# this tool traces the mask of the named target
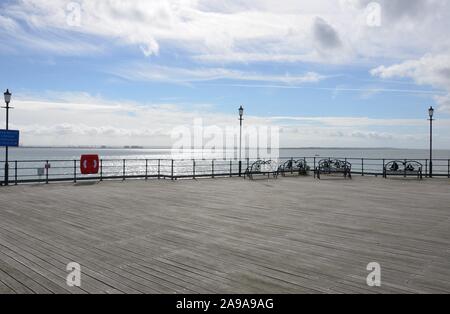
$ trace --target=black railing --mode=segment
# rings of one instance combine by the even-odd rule
[[[74,182],[88,180],[97,180],[101,181],[115,179],[123,180],[130,179],[171,179],[211,177],[228,177],[239,176],[239,160],[235,159],[101,159],[98,173],[94,175],[82,175],[80,169],[80,159],[72,160],[20,160],[10,161],[9,184],[34,183],[46,183],[64,181],[70,181]],[[400,160],[396,158],[390,159],[360,158],[349,158],[329,157],[333,159],[339,159],[347,161],[352,164],[351,174],[366,176],[382,176],[384,167],[391,160]],[[433,159],[433,176],[450,178],[450,159]],[[304,160],[307,166],[313,171],[323,157],[288,157],[284,158],[273,159],[278,166],[289,160]],[[423,177],[429,177],[429,159],[414,159],[423,165]],[[245,170],[257,159],[242,159],[241,175],[244,175]],[[4,185],[4,161],[0,161],[0,182]],[[411,159],[399,159],[406,161]]]

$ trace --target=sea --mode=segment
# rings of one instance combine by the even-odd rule
[[[238,156],[237,150],[226,154],[222,151],[205,151],[200,149],[196,149],[180,151],[169,148],[92,148],[30,147],[23,147],[15,148],[9,147],[9,160],[68,160],[79,159],[82,154],[96,154],[105,159],[189,159],[193,158],[200,159],[210,159],[215,158],[219,159],[225,156]],[[429,150],[425,149],[407,149],[385,148],[281,148],[272,154],[275,157],[287,158],[318,157],[326,158],[331,157],[336,158],[399,159],[419,159],[423,160],[429,158]],[[438,159],[450,159],[450,150],[433,150],[433,158]],[[241,154],[243,157],[255,154],[247,150]],[[0,160],[4,160],[4,156],[0,149]],[[268,155],[263,157],[270,158],[270,152]]]

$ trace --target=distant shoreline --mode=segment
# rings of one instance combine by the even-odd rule
[[[166,146],[147,146],[149,147],[141,146],[21,146],[14,149],[118,149],[122,150],[127,149],[133,150],[146,149],[172,149],[172,147]],[[404,148],[382,147],[279,147],[280,150],[296,149],[303,150],[425,150],[428,148]],[[450,149],[434,149],[437,150],[450,150]],[[196,149],[202,149],[200,148],[193,148]],[[252,149],[258,149],[256,148],[249,148]],[[238,149],[236,146],[234,149]]]

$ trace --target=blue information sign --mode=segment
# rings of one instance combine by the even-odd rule
[[[0,146],[3,147],[9,146],[10,147],[18,147],[19,145],[19,131],[15,130],[0,130]]]

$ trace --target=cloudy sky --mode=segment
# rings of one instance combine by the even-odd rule
[[[22,145],[170,145],[170,132],[181,125],[194,125],[194,119],[201,118],[205,125],[228,126],[237,124],[237,107],[245,106],[245,125],[275,125],[280,127],[282,146],[329,146],[426,148],[428,136],[427,110],[430,105],[436,107],[436,144],[438,148],[450,149],[450,0],[381,0],[374,2],[363,0],[237,0],[233,1],[219,0],[1,0],[0,5],[0,87],[13,91],[12,127],[22,131]]]

